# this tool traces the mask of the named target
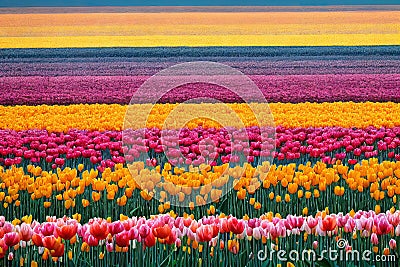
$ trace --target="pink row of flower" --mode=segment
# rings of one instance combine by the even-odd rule
[[[134,217],[119,221],[110,222],[104,219],[95,218],[82,225],[74,219],[48,217],[47,222],[41,223],[34,221],[30,224],[24,223],[15,226],[0,216],[0,246],[4,255],[9,248],[19,244],[25,246],[33,245],[46,248],[53,252],[52,256],[57,257],[64,255],[64,245],[58,237],[68,241],[77,238],[90,246],[105,245],[108,251],[114,251],[114,246],[127,247],[131,245],[132,241],[141,242],[144,247],[153,247],[157,241],[166,244],[174,244],[180,248],[183,237],[199,242],[207,242],[214,247],[224,241],[223,234],[233,234],[235,238],[240,239],[251,237],[257,240],[264,238],[274,240],[279,237],[283,237],[305,233],[321,236],[331,236],[358,231],[361,237],[369,238],[372,244],[379,244],[379,236],[384,236],[392,233],[396,236],[400,236],[400,210],[393,213],[389,212],[377,214],[373,211],[359,211],[352,215],[348,214],[338,214],[310,216],[306,217],[289,215],[285,218],[263,216],[259,218],[239,219],[232,216],[223,217],[215,216],[204,217],[197,220],[187,217],[172,217],[168,214],[155,216],[150,219],[142,217]],[[391,248],[396,248],[396,242],[392,239],[390,243]]]
[[[346,74],[336,75],[328,74],[326,75],[254,75],[250,77],[260,89],[268,102],[287,102],[296,103],[300,102],[369,101],[377,102],[386,101],[400,102],[400,74]],[[21,77],[0,77],[0,91],[8,92],[0,96],[0,105],[17,105],[24,104],[28,105],[45,104],[101,103],[109,103],[128,104],[133,94],[149,76],[67,76],[53,77],[31,76]],[[227,89],[213,85],[195,83],[176,88],[164,96],[160,101],[170,103],[182,102],[199,97],[216,98],[223,102],[241,102],[245,101]],[[148,95],[141,95],[136,101],[146,103],[153,93],[148,91]],[[248,92],[244,92],[246,98],[253,98]],[[180,77],[170,77],[171,80],[176,80]]]
[[[278,160],[293,160],[301,158],[301,155],[307,155],[311,158],[317,158],[329,163],[336,159],[346,159],[356,163],[358,158],[371,158],[379,155],[400,160],[400,127],[378,129],[371,127],[364,129],[354,129],[337,127],[317,128],[284,128],[279,126],[275,129],[260,129],[255,127],[244,130],[214,129],[197,128],[192,130],[186,129],[167,131],[156,129],[148,129],[140,131],[125,130],[125,132],[109,131],[102,132],[92,131],[71,130],[66,133],[52,133],[45,130],[12,131],[0,130],[0,164],[8,166],[21,163],[26,160],[34,163],[43,160],[56,166],[63,166],[67,160],[82,158],[87,158],[94,164],[99,164],[103,167],[113,167],[115,163],[122,163],[150,157],[152,166],[158,164],[162,154],[170,160],[181,163],[198,165],[205,162],[213,164],[217,160],[224,162],[237,162],[240,155],[245,156],[249,163],[261,157],[274,157]]]

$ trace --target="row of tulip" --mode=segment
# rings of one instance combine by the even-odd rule
[[[99,56],[92,57],[88,56],[82,56],[71,59],[67,57],[51,57],[51,51],[44,49],[35,49],[36,53],[31,53],[30,57],[22,54],[20,59],[19,55],[15,58],[6,58],[0,54],[1,61],[0,77],[25,76],[44,76],[48,77],[59,76],[128,76],[132,75],[139,76],[151,76],[164,69],[178,63],[197,61],[204,61],[204,60],[226,64],[237,69],[247,75],[324,75],[335,74],[339,75],[348,74],[393,74],[398,73],[398,62],[399,60],[398,51],[388,50],[393,51],[394,55],[376,55],[372,52],[366,55],[350,55],[353,60],[340,60],[344,56],[331,55],[314,56],[310,55],[292,55],[288,58],[264,55],[263,59],[257,58],[244,58],[242,62],[238,56],[234,58],[217,56],[211,57],[184,57],[177,59],[166,58],[164,62],[157,57],[157,61],[145,60],[139,57],[132,62],[132,58],[118,57],[117,58],[109,57],[103,58]],[[44,58],[36,58],[34,55],[40,51],[50,55]],[[370,47],[365,47],[364,49],[368,51]],[[13,53],[7,49],[7,53]],[[18,49],[24,51],[30,49]],[[71,51],[68,55],[75,53]]]
[[[293,162],[304,163],[310,160],[322,160],[327,163],[333,163],[336,159],[348,161],[352,165],[360,159],[380,156],[385,159],[393,159],[400,160],[400,138],[400,127],[378,129],[373,127],[358,129],[336,127],[318,128],[286,128],[279,126],[275,129],[261,128],[247,128],[246,131],[209,128],[205,129],[201,127],[191,129],[185,128],[178,130],[160,130],[155,128],[142,131],[107,131],[103,132],[95,131],[70,130],[65,133],[36,130],[18,131],[0,130],[0,163],[6,166],[24,164],[28,162],[47,165],[54,167],[66,165],[73,168],[72,162],[89,159],[92,164],[101,170],[105,167],[112,167],[117,163],[122,163],[136,161],[147,156],[153,165],[165,163],[156,161],[166,160],[164,154],[168,159],[187,164],[199,165],[203,163],[227,163],[240,154],[246,157],[246,161],[254,163],[260,161],[260,158],[272,156],[281,163]],[[264,136],[269,133],[269,138]]]
[[[320,75],[270,76],[250,76],[268,102],[288,102],[292,103],[307,102],[324,102],[347,101],[363,102],[367,101],[380,102],[389,101],[400,102],[400,95],[397,89],[400,85],[400,76],[396,74],[352,74],[348,75]],[[116,104],[127,104],[134,93],[149,77],[145,76],[76,76],[46,77],[40,76],[28,77],[0,77],[0,90],[8,91],[7,95],[0,96],[0,104],[8,105],[67,104],[75,104],[82,103],[91,104],[95,103]],[[210,84],[193,83],[176,88],[165,95],[160,99],[160,103],[181,103],[191,99],[200,97],[215,98],[222,102],[227,103],[244,102],[242,98],[225,88]],[[141,95],[137,102],[147,103],[152,91],[148,94]],[[244,92],[248,100],[256,101],[249,92]],[[179,76],[170,77],[175,81],[179,81]],[[232,76],[231,81],[236,78]]]
[[[165,264],[165,262],[179,264],[175,261],[184,261],[183,267],[190,262],[203,266],[200,257],[206,267],[219,261],[244,265],[261,266],[265,263],[259,258],[260,250],[264,252],[267,260],[281,264],[274,254],[270,259],[271,251],[296,249],[300,255],[301,250],[311,250],[319,257],[323,250],[328,249],[347,252],[356,250],[361,253],[366,250],[376,254],[398,256],[397,243],[400,239],[400,211],[381,213],[370,211],[360,211],[348,213],[329,214],[328,209],[311,216],[302,216],[290,215],[283,217],[279,214],[267,213],[259,217],[241,219],[228,215],[211,216],[195,219],[190,215],[178,216],[174,214],[156,215],[149,218],[141,217],[131,217],[120,215],[120,220],[94,218],[85,223],[80,223],[79,215],[74,215],[75,219],[66,217],[49,217],[42,223],[33,220],[30,215],[10,222],[0,215],[0,256],[5,266],[38,266],[38,262],[42,264],[53,261],[64,266],[95,266],[110,266],[123,257],[125,264],[142,266],[154,263],[159,266]],[[346,256],[341,264],[352,264],[351,260]],[[346,239],[348,243],[340,244],[335,241]],[[376,262],[371,256],[371,264]]]
[[[163,45],[162,36],[209,35],[226,35],[230,40],[232,35],[276,35],[277,40],[282,35],[315,35],[315,39],[319,39],[323,34],[390,34],[397,33],[397,7],[383,11],[378,7],[372,14],[370,6],[366,12],[353,7],[346,10],[354,12],[334,12],[327,16],[324,9],[312,8],[312,16],[300,8],[282,8],[277,12],[274,8],[264,7],[258,9],[252,8],[240,8],[236,10],[224,7],[213,10],[205,8],[196,8],[195,12],[188,7],[170,8],[168,11],[152,7],[133,10],[128,8],[109,11],[100,10],[96,7],[91,15],[78,9],[73,16],[68,9],[62,16],[50,11],[50,15],[42,10],[42,15],[35,12],[23,11],[31,14],[9,14],[5,20],[0,16],[0,21],[4,27],[2,31],[2,37],[18,37],[107,36],[124,36],[128,38],[134,36],[146,36],[150,38],[155,35],[160,37],[159,45]],[[103,25],[98,24],[99,19],[103,19]],[[25,22],[28,16],[32,23]],[[134,46],[141,46],[140,42]],[[280,11],[290,12],[284,14]],[[221,22],[221,15],[224,19]],[[50,43],[44,46],[51,46]],[[281,25],[285,25],[284,29]]]
[[[361,103],[345,102],[335,102],[333,103],[275,103],[265,104],[255,103],[245,104],[241,103],[237,104],[210,103],[196,104],[135,104],[127,106],[114,104],[110,105],[102,104],[87,105],[83,104],[62,106],[58,105],[49,106],[45,105],[33,106],[0,106],[0,128],[19,131],[33,129],[46,129],[53,132],[66,132],[71,129],[93,130],[102,131],[108,130],[137,129],[143,128],[178,129],[185,127],[192,129],[201,126],[205,128],[212,128],[231,127],[240,128],[254,126],[270,126],[279,125],[286,128],[305,127],[327,127],[366,128],[370,126],[392,128],[400,125],[400,119],[397,115],[400,111],[400,104],[391,102],[379,103],[365,102]],[[173,110],[173,115],[169,116]],[[199,114],[204,116],[199,118]]]
[[[39,166],[28,165],[26,172],[23,167],[0,168],[0,212],[8,218],[17,217],[32,212],[37,220],[42,220],[48,215],[60,216],[81,213],[85,219],[96,216],[117,218],[119,213],[148,216],[157,213],[168,212],[172,206],[182,206],[176,208],[176,212],[194,212],[198,217],[207,213],[216,213],[223,212],[228,214],[258,216],[264,212],[272,210],[284,214],[300,214],[328,207],[334,212],[346,212],[351,208],[358,209],[374,207],[379,211],[393,209],[397,202],[397,197],[400,193],[400,162],[386,161],[379,163],[377,158],[363,161],[350,168],[338,161],[331,167],[322,162],[302,164],[274,165],[264,162],[256,167],[247,164],[231,167],[227,164],[213,167],[205,164],[195,167],[190,166],[188,170],[171,166],[168,162],[162,166],[150,167],[141,162],[136,162],[125,167],[121,164],[116,164],[113,170],[106,167],[102,173],[96,170],[85,170],[84,164],[79,164],[77,169],[66,168],[48,172]]]
[[[364,46],[309,47],[304,47],[180,47],[138,48],[87,48],[81,49],[77,48],[61,49],[0,49],[0,77],[23,76],[134,76],[141,75],[150,76],[170,66],[181,62],[210,61],[224,63],[241,71],[247,75],[305,75],[328,74],[385,74],[398,73],[398,62],[400,54],[398,46]]]

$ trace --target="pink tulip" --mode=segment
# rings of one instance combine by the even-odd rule
[[[253,231],[252,235],[254,239],[258,240],[262,238],[262,229],[261,229],[258,227],[257,227],[253,229]]]
[[[113,252],[113,243],[106,243],[106,250],[109,252]]]
[[[177,238],[175,241],[175,245],[177,248],[181,247],[181,239]]]
[[[371,238],[371,243],[375,245],[378,245],[379,243],[378,236],[376,235],[378,234],[372,233]]]
[[[389,247],[393,250],[395,250],[397,247],[396,241],[394,239],[390,239],[389,243]]]
[[[95,237],[89,234],[88,236],[87,234],[87,239],[86,241],[88,245],[92,247],[100,245],[99,244],[99,240]]]
[[[10,233],[6,233],[3,238],[5,243],[8,247],[10,247],[14,246],[19,243],[20,239],[18,233],[14,232],[8,232]]]
[[[33,234],[32,228],[28,224],[24,223],[22,223],[20,227],[20,232],[21,240],[25,241],[29,241],[31,238]]]
[[[393,228],[393,227],[388,221],[386,217],[387,216],[381,216],[377,218],[375,222],[376,227],[376,231],[377,235],[385,235],[389,233]]]
[[[54,234],[56,230],[56,228],[55,224],[50,222],[45,222],[47,223],[43,223],[41,230],[41,233],[45,236],[49,236]]]
[[[60,165],[58,166],[63,166],[65,163],[65,159],[63,158],[56,158],[55,160],[55,164]]]

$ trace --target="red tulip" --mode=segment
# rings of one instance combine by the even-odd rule
[[[348,162],[350,165],[355,165],[357,163],[357,159],[349,159]]]
[[[99,242],[99,240],[93,236],[92,235],[88,235],[87,238],[87,244],[92,247],[97,246],[98,246]]]
[[[122,232],[121,232],[116,235],[115,236],[115,241],[118,246],[123,247],[128,247],[130,241],[128,232],[124,231]]]
[[[2,228],[4,232],[4,233],[8,233],[13,231],[13,225],[11,223],[7,222],[5,222]]]
[[[110,233],[113,235],[115,235],[121,232],[125,229],[123,224],[119,221],[118,221],[111,223],[110,228]]]
[[[64,244],[62,243],[57,243],[57,245],[54,250],[55,251],[51,251],[51,256],[54,257],[62,257],[64,254]]]
[[[43,245],[42,236],[38,234],[34,233],[36,234],[33,234],[32,239],[32,243],[33,241],[34,245],[39,247],[43,247]]]
[[[155,245],[156,241],[156,239],[152,233],[150,232],[146,237],[145,239],[144,237],[144,247],[153,247]]]
[[[196,232],[197,238],[199,242],[207,242],[211,241],[211,240],[214,236],[213,237],[214,232],[212,226],[210,225],[203,225],[198,228],[197,228]]]
[[[245,225],[243,220],[240,220],[240,221],[236,218],[233,217],[228,219],[229,230],[234,234],[242,234],[244,230]]]
[[[102,240],[106,238],[108,234],[108,225],[107,221],[103,220],[95,220],[90,226],[90,234],[94,236],[96,238],[100,240]]]
[[[167,225],[155,227],[152,229],[154,236],[158,238],[163,239],[167,238],[171,233],[171,228],[166,224]]]
[[[3,239],[0,238],[0,259],[5,257],[5,255],[8,249],[8,247],[5,243]]]
[[[54,235],[50,235],[52,236],[47,236],[43,237],[42,242],[43,242],[43,246],[50,250],[51,250],[55,249],[58,244],[57,244],[58,242]]]
[[[59,236],[65,240],[69,240],[74,237],[77,233],[78,227],[76,224],[67,224],[69,225],[64,225],[58,228],[56,228],[56,231],[58,235]]]
[[[321,229],[323,231],[333,231],[335,229],[336,225],[336,218],[333,216],[328,215],[322,220],[322,224]]]
[[[20,236],[15,232],[8,232],[10,233],[6,233],[3,238],[5,243],[8,247],[11,247],[19,243],[20,239]]]

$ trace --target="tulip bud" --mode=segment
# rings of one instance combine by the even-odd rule
[[[379,241],[377,236],[376,233],[372,233],[371,238],[371,243],[375,245],[379,244]]]
[[[395,250],[397,247],[396,241],[393,239],[392,238],[389,242],[389,247],[393,250]]]
[[[112,252],[113,250],[113,243],[107,243],[106,245],[106,249],[108,252]]]

